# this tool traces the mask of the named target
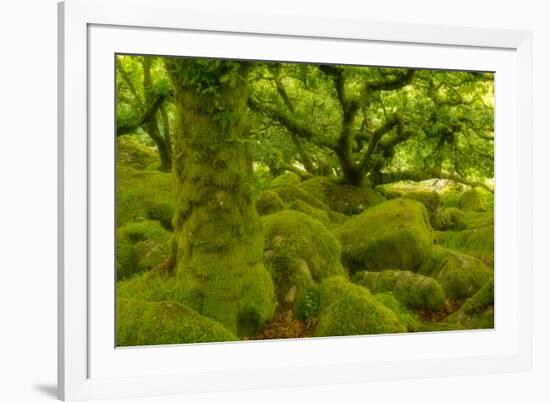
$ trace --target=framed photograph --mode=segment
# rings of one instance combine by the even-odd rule
[[[231,14],[186,8],[178,0],[69,0],[59,4],[59,397],[64,400],[156,396],[186,393],[529,370],[531,366],[531,36],[530,32],[268,15]]]

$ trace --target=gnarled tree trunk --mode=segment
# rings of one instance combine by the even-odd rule
[[[177,184],[177,204],[174,226],[175,275],[190,306],[202,314],[215,319],[240,336],[254,333],[273,315],[275,306],[273,284],[270,276],[263,264],[263,236],[259,219],[254,207],[251,174],[245,143],[245,121],[247,100],[246,65],[233,62],[211,61],[212,65],[185,59],[170,59],[165,63],[174,83],[176,110],[176,124],[174,132],[174,168]],[[237,78],[227,83],[224,77],[226,73],[237,74]],[[205,81],[210,86],[208,90],[201,86]]]

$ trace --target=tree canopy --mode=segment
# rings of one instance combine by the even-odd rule
[[[380,67],[193,59],[180,70],[187,80],[196,84],[197,92],[214,93],[218,75],[222,84],[245,80],[249,90],[247,126],[254,163],[268,167],[273,176],[289,170],[305,178],[318,175],[338,178],[349,184],[374,186],[404,180],[418,181],[435,178],[452,180],[456,182],[491,189],[494,170],[494,84],[493,73]],[[172,141],[170,132],[173,115],[173,92],[166,68],[166,60],[158,57],[117,56],[117,135],[138,134],[155,144],[159,150],[162,170],[171,170]],[[230,111],[219,111],[219,119],[231,119]]]

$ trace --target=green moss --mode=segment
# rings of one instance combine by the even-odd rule
[[[450,232],[438,233],[439,242],[447,248],[460,251],[478,258],[486,264],[490,266],[494,266],[494,227],[492,226],[481,227],[481,228],[466,230],[455,232]]]
[[[286,210],[262,218],[265,236],[264,255],[265,262],[272,276],[280,308],[286,310],[294,308],[306,291],[326,278],[336,275],[346,275],[340,261],[340,245],[334,237],[322,223],[301,212]]]
[[[317,220],[322,223],[326,226],[329,226],[330,222],[330,219],[327,211],[322,209],[316,208],[300,200],[296,200],[289,205],[289,209],[304,213],[312,218]]]
[[[118,136],[116,140],[116,157],[117,166],[122,165],[132,167],[136,169],[143,170],[154,167],[160,166],[160,160],[157,151],[152,147],[147,146],[140,142],[136,135],[125,135],[123,136]]]
[[[142,171],[123,165],[117,165],[116,202],[116,223],[118,227],[125,225],[126,223],[145,220],[159,220],[165,228],[172,229],[172,219],[174,215],[175,205],[173,190],[173,178],[171,174],[157,171]]]
[[[485,212],[465,211],[464,216],[464,223],[466,229],[476,229],[489,226],[494,226],[494,211],[490,210]]]
[[[423,204],[427,210],[430,215],[435,213],[441,204],[441,200],[439,195],[436,191],[424,190],[418,190],[416,191],[407,191],[403,192],[403,198],[410,199],[417,201]]]
[[[352,272],[364,270],[377,271],[388,269],[398,269],[416,271],[429,253],[433,243],[432,234],[426,210],[422,204],[412,200],[400,199],[394,199],[377,205],[344,223],[335,233],[342,245],[342,259],[345,266]]]
[[[358,214],[370,207],[384,201],[384,197],[369,187],[360,187],[339,183],[332,179],[325,177],[316,177],[305,181],[299,187],[324,203],[332,210],[349,216]]]
[[[375,299],[386,307],[393,311],[396,315],[402,324],[406,326],[408,332],[417,332],[420,327],[417,317],[411,312],[404,307],[394,296],[392,292],[382,292],[374,295]]]
[[[400,303],[409,308],[423,309],[437,311],[441,310],[445,306],[446,297],[445,292],[441,286],[435,279],[408,271],[386,270],[385,271],[373,272],[362,271],[354,275],[353,281],[360,285],[367,287],[374,293],[391,292]]]
[[[483,191],[479,189],[474,188],[467,191],[462,194],[459,199],[459,205],[460,209],[467,211],[486,211],[488,207],[488,203],[487,201],[488,195]]]
[[[436,321],[420,321],[418,327],[418,332],[422,332],[445,331],[449,331],[464,330],[464,327],[456,323],[452,323]]]
[[[271,214],[285,209],[285,205],[279,196],[275,191],[271,190],[267,190],[260,194],[259,198],[256,201],[256,209],[260,216]]]
[[[494,328],[494,279],[492,278],[483,285],[473,296],[466,300],[459,310],[446,318],[445,322],[458,324],[464,327],[472,329]]]
[[[271,189],[275,189],[281,186],[286,185],[297,185],[301,183],[301,179],[296,173],[288,172],[276,177],[269,182],[267,187]]]
[[[320,302],[317,325],[315,329],[314,336],[321,336],[358,335],[368,334],[391,333],[405,332],[406,328],[393,311],[385,306],[379,301],[365,288],[351,283],[343,277],[339,276],[325,280],[320,287]]]
[[[462,211],[457,208],[438,208],[435,213],[431,215],[431,221],[432,225],[435,229],[444,231],[447,230],[462,230],[466,228],[465,215]]]
[[[311,194],[303,189],[297,186],[291,185],[282,185],[274,190],[285,203],[289,204],[295,201],[301,201],[313,207],[325,210],[329,210],[328,206],[320,199]]]
[[[493,277],[493,271],[477,258],[456,251],[446,250],[441,256],[442,260],[439,263],[439,267],[432,274],[442,286],[446,293],[448,298],[454,300],[462,300],[466,299],[474,294]]]
[[[164,229],[158,221],[143,221],[141,222],[129,223],[117,229],[117,251],[116,256],[117,280],[122,280],[136,274],[153,268],[165,261],[170,253],[170,247],[171,233]]]
[[[402,197],[404,193],[404,191],[400,189],[396,188],[391,185],[381,185],[376,187],[376,190],[380,192],[387,200],[391,200],[393,199]]]
[[[116,340],[117,346],[130,346],[176,344],[207,342],[233,341],[238,340],[234,335],[220,324],[199,314],[186,306],[171,301],[155,302],[149,302],[142,300],[130,299],[117,297]]]
[[[465,186],[461,184],[451,182],[446,185],[439,193],[442,201],[443,206],[446,208],[459,208],[459,201],[461,196],[464,191]]]

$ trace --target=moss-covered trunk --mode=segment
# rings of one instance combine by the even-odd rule
[[[226,61],[195,61],[183,59],[171,59],[166,63],[174,84],[177,114],[174,138],[174,169],[177,181],[177,203],[174,225],[175,272],[190,306],[202,314],[215,319],[237,334],[246,335],[258,330],[274,313],[274,294],[272,280],[263,263],[263,236],[259,219],[254,206],[251,171],[247,157],[245,122],[247,98],[246,64]]]

